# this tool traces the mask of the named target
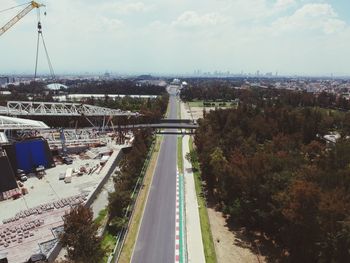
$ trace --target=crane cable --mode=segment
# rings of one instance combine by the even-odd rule
[[[34,81],[37,77],[37,73],[39,56],[40,38],[41,38],[49,68],[52,79],[55,80],[55,73],[52,64],[47,48],[42,32],[41,19],[40,10],[38,7],[37,11],[38,29],[37,45],[36,52],[35,68],[34,79]],[[0,14],[1,13],[18,8],[25,5],[32,3],[31,1],[15,6],[11,7],[6,9],[0,10]],[[46,11],[45,14],[46,16]]]
[[[32,2],[28,2],[23,4],[22,4],[12,7],[2,10],[0,10],[0,13],[2,13],[16,8],[26,5],[30,4]]]
[[[54,70],[52,64],[47,48],[45,42],[43,34],[41,34],[42,38],[42,41],[46,56],[49,67],[50,73],[53,80],[56,78]]]
[[[39,56],[40,38],[41,38],[44,49],[50,72],[50,74],[53,80],[55,80],[55,73],[52,64],[47,48],[44,37],[42,32],[41,17],[40,13],[40,9],[37,9],[38,27],[38,31],[37,46],[36,53],[35,68],[34,81],[37,77],[37,73]]]
[[[39,55],[39,48],[40,44],[39,39],[40,41],[40,35],[42,32],[41,27],[40,16],[40,12],[38,9],[37,13],[38,21],[38,29],[37,42],[36,55],[35,66],[34,81],[36,80],[37,74],[38,61]]]

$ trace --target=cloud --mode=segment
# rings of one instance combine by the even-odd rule
[[[277,1],[274,6],[275,9],[280,10],[284,10],[296,4],[295,0],[277,0]]]
[[[279,31],[305,30],[320,30],[327,34],[333,33],[341,30],[345,28],[346,23],[340,19],[337,14],[334,10],[331,5],[327,4],[306,4],[299,9],[295,11],[295,13],[290,16],[284,17],[278,19],[273,23],[273,27]]]
[[[185,27],[199,27],[214,26],[222,23],[226,20],[224,16],[223,16],[218,13],[209,13],[201,15],[194,11],[186,11],[180,15],[176,20],[172,22],[172,25],[176,26]]]
[[[101,32],[106,32],[115,31],[120,29],[123,28],[124,24],[121,20],[113,18],[107,18],[102,16],[98,18],[96,23],[94,23],[94,28],[92,28],[92,31]]]
[[[146,3],[140,2],[118,2],[114,3],[110,3],[104,4],[102,8],[103,10],[108,12],[109,13],[123,15],[128,15],[138,13],[146,12],[152,9],[152,7],[145,4]]]
[[[211,70],[229,70],[233,72],[255,72],[258,68],[262,71],[297,72],[304,73],[317,72],[348,72],[348,61],[350,57],[350,49],[346,46],[350,39],[350,28],[338,14],[333,1],[329,0],[173,0],[59,0],[42,0],[47,6],[48,15],[42,17],[46,40],[56,72],[83,71],[162,72],[173,73],[186,71],[191,73],[194,69]],[[0,60],[7,62],[0,64],[0,73],[13,70],[31,72],[36,42],[36,13],[32,12],[1,37],[0,49],[10,51],[1,53]],[[19,0],[0,0],[4,8],[18,4]],[[8,13],[10,19],[19,9]],[[12,59],[15,55],[21,59],[19,64],[17,59]],[[47,68],[44,60],[41,69]],[[7,20],[1,14],[0,19]]]

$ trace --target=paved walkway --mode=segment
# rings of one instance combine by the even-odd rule
[[[185,203],[186,225],[187,244],[188,260],[189,263],[205,262],[204,250],[202,240],[202,235],[201,231],[198,204],[195,187],[194,177],[192,171],[192,166],[189,162],[184,156],[189,152],[189,136],[187,135],[183,137],[183,149],[184,167],[185,189]]]

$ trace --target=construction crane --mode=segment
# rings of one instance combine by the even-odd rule
[[[45,5],[38,3],[34,1],[32,1],[26,4],[29,4],[19,13],[6,24],[2,27],[0,29],[0,36],[2,35],[12,27],[25,16],[31,11],[36,8],[39,9],[40,7],[44,7]]]

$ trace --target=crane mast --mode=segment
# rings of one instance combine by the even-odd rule
[[[0,36],[3,34],[13,26],[26,15],[35,8],[39,8],[45,5],[41,4],[40,4],[34,1],[31,1],[28,6],[19,13],[6,24],[2,27],[0,29]]]

